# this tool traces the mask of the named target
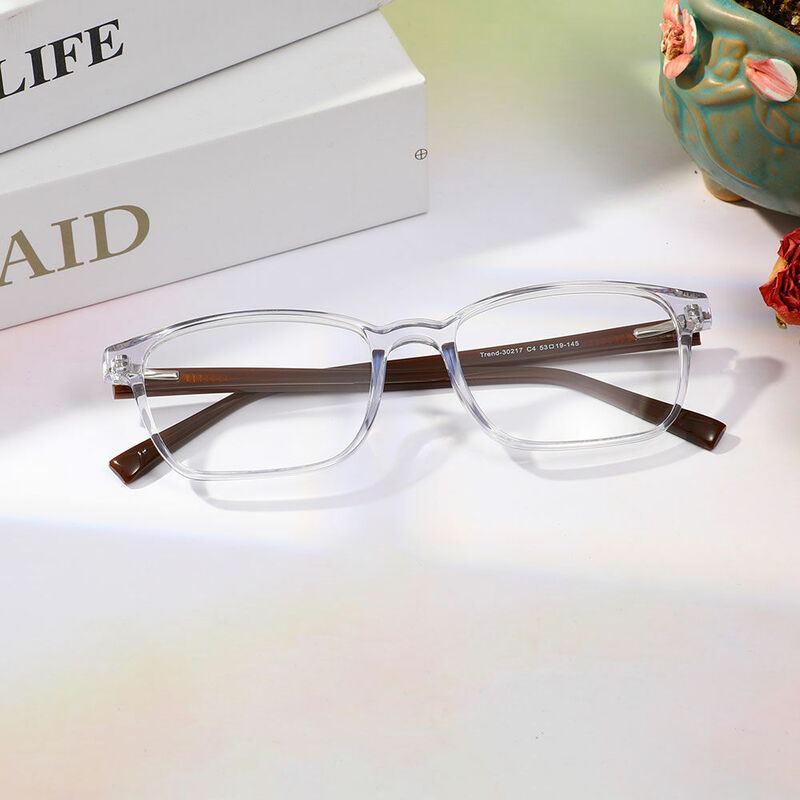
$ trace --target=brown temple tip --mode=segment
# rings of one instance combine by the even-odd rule
[[[669,432],[689,442],[709,451],[713,451],[719,443],[726,430],[726,425],[720,421],[692,411],[682,410],[676,420],[669,428]]]
[[[148,439],[110,460],[109,466],[125,484],[129,485],[149,472],[163,460],[151,440]]]

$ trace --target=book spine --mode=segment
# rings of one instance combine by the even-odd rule
[[[269,51],[367,13],[385,4],[389,0],[225,0],[92,0],[36,0],[0,14],[0,153]]]
[[[0,196],[0,327],[5,327],[178,280],[424,212],[427,208],[427,162],[419,157],[425,129],[425,86],[421,83],[199,145]]]

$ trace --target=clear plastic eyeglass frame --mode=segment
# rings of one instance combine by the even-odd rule
[[[657,286],[618,282],[569,282],[520,288],[487,298],[466,307],[444,320],[410,319],[379,327],[351,318],[322,312],[287,310],[269,310],[229,313],[187,321],[108,347],[104,355],[104,381],[113,385],[115,399],[134,398],[149,438],[111,460],[110,466],[127,485],[137,480],[163,460],[178,473],[192,480],[228,480],[307,472],[335,465],[354,452],[363,442],[375,420],[384,390],[408,390],[452,387],[466,410],[489,436],[505,447],[529,450],[573,450],[645,442],[667,431],[709,451],[715,448],[725,430],[724,423],[682,408],[687,388],[692,346],[700,343],[699,332],[711,328],[711,308],[706,294]],[[557,374],[560,385],[583,392],[653,424],[651,430],[580,441],[537,441],[516,437],[494,425],[477,402],[465,370],[473,370],[478,351],[458,352],[457,333],[464,323],[489,310],[528,299],[591,294],[632,296],[652,301],[665,313],[660,321],[642,320],[642,325],[581,333],[585,350],[607,355],[677,348],[679,374],[675,394],[670,404],[567,371],[529,363],[493,363],[495,381],[552,383],[547,374]],[[253,399],[281,391],[302,392],[338,370],[347,370],[349,365],[319,370],[232,370],[226,375],[215,374],[211,384],[202,373],[178,370],[165,375],[147,368],[149,353],[164,342],[194,332],[240,324],[268,321],[304,322],[346,330],[362,338],[371,354],[371,375],[364,419],[351,444],[335,456],[303,466],[263,470],[199,471],[181,462],[174,454],[188,442]],[[148,393],[173,394],[192,392],[224,392],[228,396],[166,430],[159,430],[148,402]],[[392,351],[407,344],[427,345],[440,355],[389,360]],[[287,374],[302,373],[303,382],[286,389]],[[547,363],[541,355],[534,361]]]

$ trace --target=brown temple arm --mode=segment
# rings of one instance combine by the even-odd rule
[[[579,335],[575,337],[510,345],[497,348],[462,352],[459,356],[465,375],[472,385],[489,385],[505,383],[533,383],[563,386],[594,397],[655,424],[664,420],[673,406],[574,372],[546,367],[529,367],[531,363],[590,355],[646,352],[675,347],[675,332],[656,333],[663,321]],[[323,369],[219,368],[158,370],[170,380],[145,380],[149,396],[168,396],[202,393],[232,393],[225,398],[160,433],[169,449],[178,449],[217,422],[256,399],[278,393],[348,392],[358,385],[367,386],[370,365],[362,364]],[[386,391],[448,388],[451,380],[439,355],[388,361],[385,385]],[[684,409],[669,429],[671,433],[710,451],[716,446],[726,427],[721,422]],[[147,439],[111,460],[110,466],[126,484],[132,483],[155,467],[162,459],[151,440]],[[114,397],[121,398],[134,396],[128,386],[114,386]],[[700,345],[699,335],[694,336],[694,344]]]

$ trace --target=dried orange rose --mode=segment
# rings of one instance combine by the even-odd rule
[[[783,327],[790,325],[800,325],[800,228],[785,237],[780,247],[778,260],[768,282],[759,288],[766,304],[775,310],[778,323]]]

